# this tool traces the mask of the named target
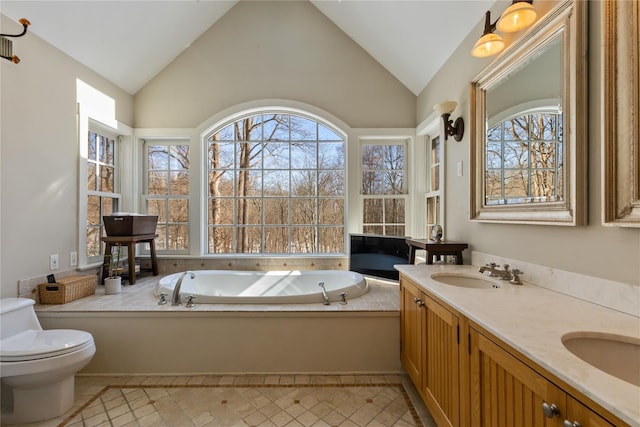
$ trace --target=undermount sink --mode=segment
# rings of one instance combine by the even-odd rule
[[[498,281],[474,275],[468,275],[460,273],[435,273],[430,276],[434,281],[449,285],[467,288],[490,289],[499,288],[502,286]]]
[[[604,372],[617,378],[640,387],[640,339],[631,337],[593,332],[576,332],[565,335],[562,339],[563,345],[572,353],[583,361]]]

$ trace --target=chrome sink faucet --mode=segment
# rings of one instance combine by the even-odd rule
[[[175,306],[181,306],[180,291],[181,285],[186,275],[189,274],[191,279],[195,279],[195,275],[193,272],[187,271],[186,270],[179,278],[174,288],[172,296],[172,305]]]
[[[504,264],[504,270],[499,270],[496,263],[490,263],[486,265],[479,268],[479,272],[483,273],[488,270],[490,277],[495,277],[501,280],[508,280],[511,284],[518,285],[523,285],[520,279],[520,275],[524,274],[521,270],[515,269],[510,270],[508,264]]]

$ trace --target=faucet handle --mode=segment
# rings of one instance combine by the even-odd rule
[[[497,263],[493,262],[490,263],[486,265],[490,266],[489,267],[493,268],[497,267]]]
[[[522,285],[522,283],[519,276],[524,274],[525,273],[517,269],[513,269],[511,272],[511,278],[510,283],[516,285]]]
[[[193,300],[196,298],[194,295],[189,295],[188,294],[187,299],[186,307],[189,308],[195,307],[195,304]]]
[[[166,298],[167,294],[165,293],[161,293],[159,296],[160,299],[159,300],[158,305],[163,305],[167,304],[167,302]]]
[[[503,267],[505,271],[509,271],[509,264],[504,264]]]

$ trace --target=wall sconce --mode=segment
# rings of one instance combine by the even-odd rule
[[[0,57],[8,60],[16,64],[20,62],[20,58],[12,53],[12,41],[8,39],[8,37],[15,38],[24,36],[27,32],[28,26],[32,24],[25,18],[21,18],[18,22],[23,25],[23,30],[21,33],[12,35],[10,34],[0,34]]]
[[[516,32],[526,28],[533,24],[537,16],[537,14],[532,4],[533,0],[512,0],[512,4],[503,12],[501,16],[495,23],[491,24],[490,11],[486,11],[485,24],[483,34],[480,39],[476,42],[471,52],[474,57],[485,57],[494,55],[500,52],[504,47],[504,41],[500,36],[494,33],[496,29],[501,32],[506,33]]]
[[[474,57],[485,57],[494,55],[500,52],[504,47],[504,43],[503,38],[493,32],[496,28],[496,23],[491,24],[490,11],[486,11],[485,24],[483,35],[476,42],[471,52]]]
[[[455,110],[457,103],[453,101],[447,101],[443,103],[435,105],[434,109],[442,118],[444,123],[445,137],[445,142],[448,138],[448,136],[453,136],[456,141],[461,141],[464,134],[464,122],[462,116],[456,119],[455,123],[449,119],[451,113]]]

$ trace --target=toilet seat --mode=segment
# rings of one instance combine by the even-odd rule
[[[53,357],[72,352],[94,341],[91,334],[84,331],[60,329],[53,330],[28,330],[12,336],[0,341],[0,362],[13,362],[37,360]]]

